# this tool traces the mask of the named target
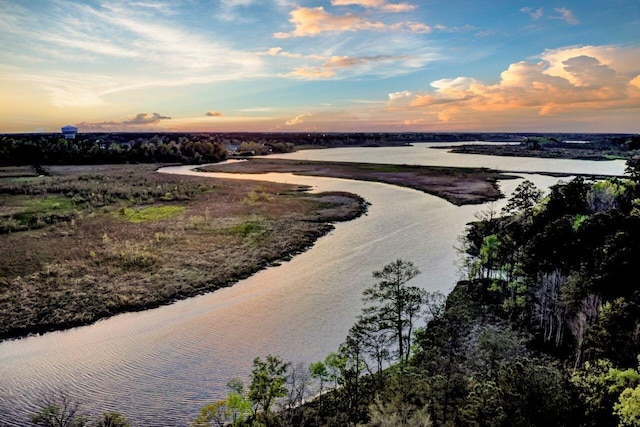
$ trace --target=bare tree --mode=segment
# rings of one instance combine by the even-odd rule
[[[35,425],[47,427],[83,427],[88,425],[88,417],[80,412],[80,403],[66,393],[62,392],[52,392],[43,398],[41,408],[37,413],[32,416],[31,423]]]

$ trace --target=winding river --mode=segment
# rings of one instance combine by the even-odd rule
[[[279,266],[266,269],[232,287],[144,312],[123,314],[88,326],[0,343],[0,426],[21,426],[27,424],[30,414],[39,407],[47,394],[61,390],[82,403],[85,411],[93,414],[111,410],[121,412],[136,426],[185,426],[196,416],[202,406],[225,396],[225,382],[234,377],[247,378],[254,357],[275,354],[292,361],[308,363],[321,359],[340,344],[360,310],[362,290],[372,284],[371,272],[398,258],[412,260],[422,272],[413,283],[429,290],[450,291],[458,278],[454,245],[457,237],[482,206],[457,207],[441,199],[413,190],[377,183],[295,176],[288,174],[269,174],[250,178],[311,185],[316,191],[340,190],[360,194],[371,203],[368,215],[339,225],[308,251]],[[450,154],[443,150],[428,149],[430,144],[417,144],[413,147],[355,148],[305,151],[281,156],[288,158],[459,166],[482,166],[511,171],[530,172],[534,171],[621,175],[625,169],[622,161],[599,162],[498,157]],[[557,182],[558,178],[522,173],[544,189]],[[189,167],[163,168],[164,173],[193,174]],[[501,181],[503,192],[510,194],[520,180]]]

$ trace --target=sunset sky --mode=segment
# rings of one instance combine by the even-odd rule
[[[135,1],[0,0],[0,132],[54,132],[69,123],[85,131],[391,131],[619,132],[640,133],[640,0],[485,1],[481,0],[205,0]]]

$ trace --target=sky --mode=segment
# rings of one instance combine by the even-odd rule
[[[81,132],[141,131],[274,132],[595,132],[640,133],[640,1],[632,0],[489,1],[485,0],[128,0],[0,0],[0,133],[56,132],[66,124],[76,125]]]

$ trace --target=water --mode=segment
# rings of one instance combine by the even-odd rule
[[[287,360],[309,363],[321,359],[340,344],[360,310],[362,290],[372,284],[371,272],[398,258],[412,260],[422,272],[413,283],[426,289],[448,292],[458,279],[454,241],[481,206],[457,207],[435,197],[413,190],[382,184],[344,180],[293,176],[289,174],[269,174],[263,178],[285,182],[312,185],[316,191],[341,190],[360,194],[372,204],[367,215],[353,221],[337,224],[334,231],[319,240],[312,249],[277,267],[269,268],[232,287],[149,311],[119,315],[90,326],[0,343],[0,425],[19,426],[26,424],[30,414],[41,405],[43,396],[53,390],[63,390],[82,402],[85,410],[90,413],[112,410],[121,412],[136,425],[186,426],[205,404],[225,396],[225,383],[233,377],[247,378],[254,357],[276,354]],[[312,159],[353,160],[369,162],[439,164],[462,166],[484,166],[502,169],[622,174],[624,162],[592,162],[489,157],[487,165],[485,156],[455,155],[418,145],[414,147],[391,148],[316,150],[283,156]],[[558,179],[537,175],[523,175],[545,189]],[[511,192],[519,182],[515,180],[502,182],[504,192]],[[188,173],[187,168],[178,166],[165,172]]]
[[[624,175],[625,162],[621,160],[607,161],[582,161],[563,159],[521,158],[480,155],[449,153],[444,149],[437,149],[432,147],[454,146],[471,144],[469,141],[459,143],[443,143],[437,144],[431,143],[415,144],[409,147],[382,147],[365,149],[356,147],[316,150],[308,150],[284,154],[275,154],[270,157],[306,160],[341,161],[356,161],[361,162],[462,167],[485,167],[507,171],[530,172],[552,172],[572,174]],[[477,142],[477,144],[488,144],[485,142]]]

